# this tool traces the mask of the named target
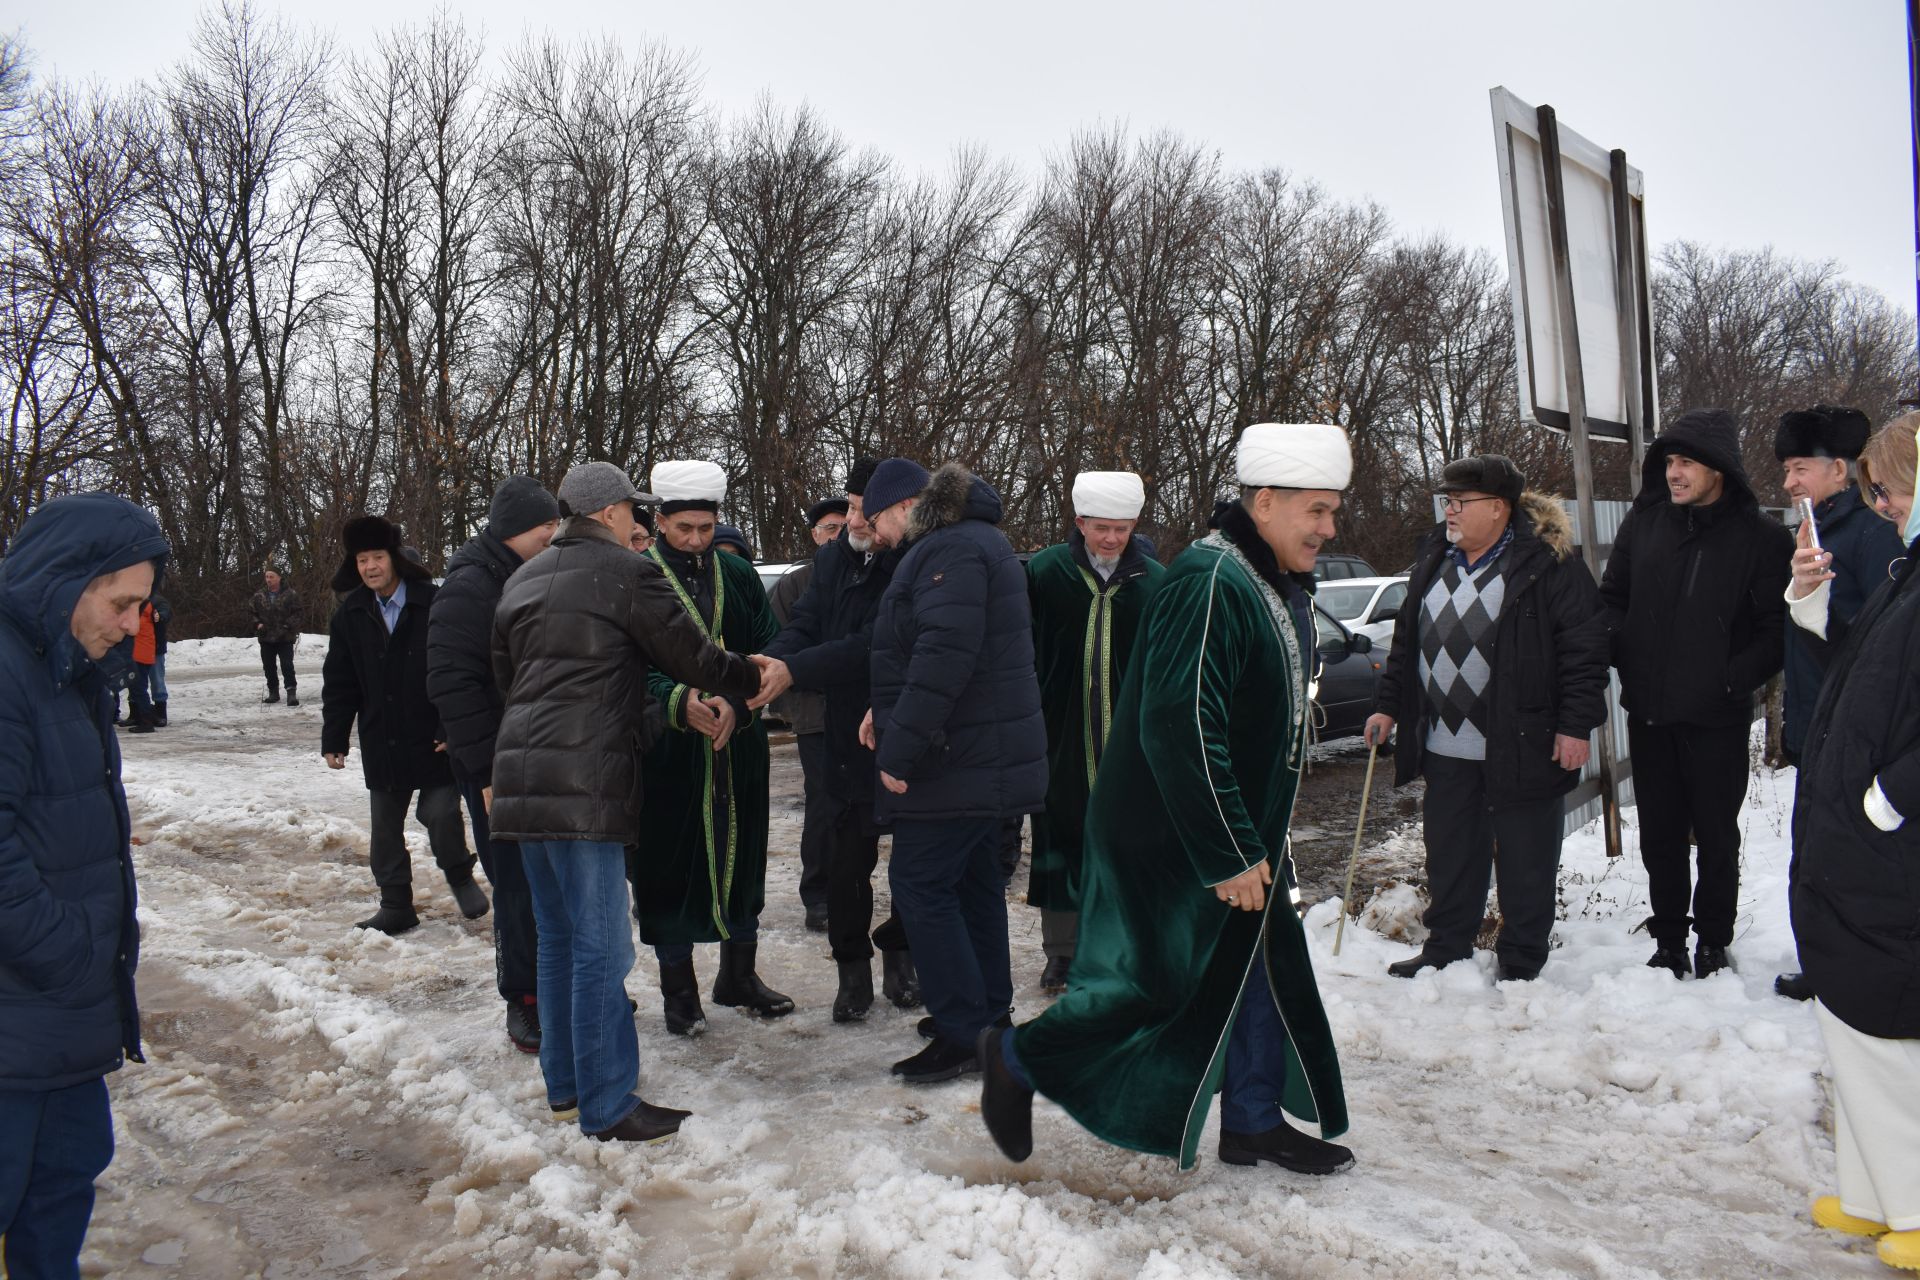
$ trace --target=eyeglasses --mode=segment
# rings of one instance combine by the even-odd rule
[[[1891,499],[1890,491],[1882,484],[1875,482],[1869,482],[1868,490],[1871,501],[1875,506],[1884,503],[1890,503]]]
[[[1503,500],[1495,496],[1488,496],[1464,499],[1448,495],[1435,495],[1441,499],[1445,511],[1450,514],[1458,514],[1464,511],[1466,505],[1473,503]]]

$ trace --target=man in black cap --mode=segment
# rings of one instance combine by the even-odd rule
[[[1828,613],[1850,622],[1905,551],[1898,528],[1866,507],[1852,481],[1852,467],[1872,431],[1868,417],[1856,409],[1815,404],[1811,409],[1784,413],[1775,434],[1774,450],[1783,467],[1783,486],[1794,501],[1810,500],[1820,546],[1831,556]],[[1789,763],[1798,765],[1825,671],[1801,629],[1788,621],[1785,644],[1782,748]],[[1803,1000],[1813,998],[1810,986],[1798,972],[1778,975],[1775,986],[1780,994]]]
[[[799,890],[808,930],[824,933],[828,921],[826,841],[829,811],[825,794],[824,694],[810,690],[792,690],[780,698],[769,708],[793,729],[803,774],[805,813],[800,853],[802,865]],[[791,621],[795,604],[802,596],[813,577],[816,556],[787,571],[769,594],[769,602],[778,623],[784,628]],[[812,505],[806,513],[807,529],[817,549],[832,543],[847,525],[848,500],[844,497],[825,499]]]
[[[1649,446],[1639,494],[1617,533],[1600,590],[1613,634],[1613,664],[1620,672],[1644,865],[1648,873],[1654,953],[1648,965],[1703,978],[1727,966],[1738,902],[1741,807],[1747,790],[1754,695],[1782,666],[1793,536],[1760,509],[1741,461],[1738,421],[1724,409],[1696,409],[1681,415]],[[1690,846],[1699,846],[1698,885],[1694,884]],[[1691,965],[1685,950],[1690,929],[1698,938]]]
[[[453,774],[465,800],[477,850],[494,894],[493,928],[498,992],[507,1005],[506,1023],[509,1040],[523,1052],[537,1053],[540,1041],[536,971],[537,940],[531,899],[517,842],[490,838],[487,807],[491,785],[495,739],[504,709],[503,695],[494,680],[491,661],[493,615],[507,581],[518,568],[547,547],[560,523],[556,498],[531,476],[513,475],[501,483],[492,497],[487,525],[454,554],[429,612],[427,690],[440,716]]]
[[[1566,795],[1589,757],[1589,735],[1606,717],[1607,635],[1595,585],[1559,501],[1525,489],[1524,477],[1506,457],[1486,454],[1450,462],[1443,471],[1444,521],[1425,536],[1418,549],[1365,739],[1384,744],[1398,723],[1396,785],[1424,776],[1423,823],[1430,905],[1423,919],[1430,934],[1419,955],[1389,965],[1389,974],[1407,978],[1469,957],[1484,914],[1490,876],[1496,869],[1502,928],[1496,947],[1498,980],[1532,980],[1547,960],[1554,917]]]
[[[822,698],[823,791],[827,809],[827,928],[830,947],[839,970],[839,987],[831,1013],[835,1022],[861,1021],[868,1015],[873,999],[871,964],[876,945],[882,956],[884,994],[900,1009],[919,1005],[918,985],[904,931],[893,917],[872,933],[872,883],[881,831],[873,816],[877,773],[874,752],[858,740],[859,726],[870,704],[870,639],[879,602],[890,582],[901,552],[879,546],[864,513],[865,492],[878,460],[861,457],[847,475],[843,530],[816,553],[808,585],[782,630],[755,660],[763,666],[762,691],[750,706],[768,701],[790,687],[816,693]]]
[[[465,918],[476,919],[490,909],[486,895],[473,880],[474,856],[466,847],[459,796],[448,762],[438,713],[427,693],[427,636],[429,616],[436,589],[426,568],[404,554],[400,529],[380,516],[363,516],[349,521],[343,530],[344,556],[331,587],[344,595],[330,622],[329,645],[323,665],[323,755],[329,768],[344,769],[356,720],[371,811],[370,865],[380,892],[380,909],[355,926],[397,935],[419,924],[412,897],[411,864],[404,837],[405,812],[417,791],[416,817],[428,830],[431,849]]]

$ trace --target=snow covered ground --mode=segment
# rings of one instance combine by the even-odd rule
[[[690,1042],[663,1033],[650,953],[633,972],[646,1097],[696,1111],[677,1140],[656,1148],[596,1144],[548,1119],[536,1063],[505,1040],[486,923],[461,921],[413,827],[422,928],[395,940],[352,929],[375,896],[365,866],[366,802],[358,767],[329,772],[318,757],[320,636],[298,649],[307,706],[264,706],[251,640],[178,643],[170,656],[172,728],[124,740],[146,935],[140,978],[150,1060],[110,1076],[121,1147],[102,1187],[84,1265],[89,1275],[228,1277],[1046,1276],[1050,1277],[1873,1276],[1889,1274],[1870,1251],[1810,1226],[1805,1205],[1833,1179],[1822,1049],[1810,1009],[1772,996],[1770,980],[1792,957],[1784,895],[1791,774],[1755,773],[1748,812],[1737,973],[1684,984],[1646,968],[1645,883],[1632,856],[1610,866],[1592,831],[1567,842],[1560,946],[1538,983],[1493,985],[1490,957],[1404,982],[1383,973],[1418,938],[1418,901],[1404,888],[1384,892],[1332,956],[1337,907],[1321,903],[1307,920],[1349,1090],[1357,1168],[1326,1180],[1221,1166],[1207,1137],[1197,1171],[1101,1146],[1041,1101],[1033,1160],[1016,1167],[999,1158],[980,1127],[976,1082],[914,1089],[887,1075],[886,1064],[918,1048],[911,1015],[881,1003],[866,1024],[832,1025],[833,968],[820,935],[804,932],[797,897],[798,783],[792,748],[776,750],[774,844],[760,971],[801,1007],[768,1024],[710,1007],[710,1033]],[[1012,909],[1021,1018],[1041,1008],[1036,915]]]

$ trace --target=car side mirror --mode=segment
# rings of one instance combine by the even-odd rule
[[[1383,605],[1375,610],[1367,619],[1368,623],[1376,623],[1390,621],[1395,618],[1397,610]]]
[[[1371,637],[1362,633],[1354,633],[1348,637],[1345,647],[1345,652],[1349,654],[1363,654],[1371,652],[1373,648],[1373,642]]]

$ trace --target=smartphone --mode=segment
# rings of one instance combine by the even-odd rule
[[[1811,547],[1816,550],[1823,550],[1818,531],[1817,523],[1814,516],[1814,504],[1810,498],[1800,498],[1796,502],[1801,518],[1808,528]]]

